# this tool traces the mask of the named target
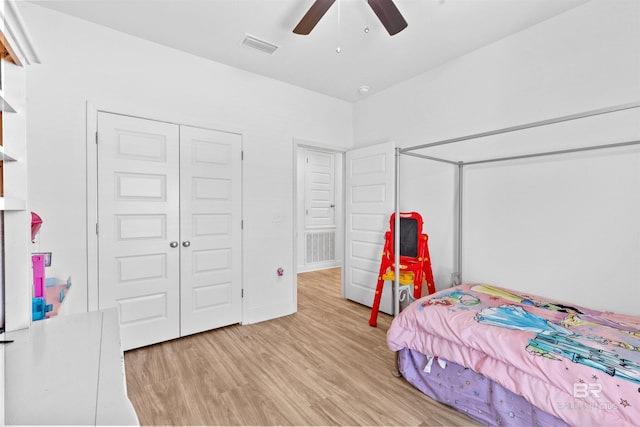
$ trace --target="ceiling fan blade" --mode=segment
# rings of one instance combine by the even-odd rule
[[[315,0],[315,1],[294,29],[293,32],[302,35],[308,35],[335,1],[336,0]]]
[[[406,28],[408,25],[407,23],[395,5],[392,0],[368,0],[369,4],[383,25],[390,35],[394,35]]]

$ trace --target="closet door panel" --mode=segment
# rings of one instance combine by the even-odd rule
[[[182,244],[181,295],[181,335],[187,335],[235,323],[241,322],[241,140],[240,135],[197,128],[180,126],[181,150],[181,227]]]
[[[98,116],[98,227],[99,309],[117,307],[119,311],[123,349],[130,349],[179,337],[179,292],[180,248],[170,246],[171,241],[179,242],[179,126],[171,124],[101,112]]]

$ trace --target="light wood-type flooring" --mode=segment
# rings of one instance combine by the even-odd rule
[[[235,325],[127,352],[125,358],[128,394],[143,425],[478,425],[469,418],[423,395],[403,379],[394,377],[394,355],[386,346],[386,333],[391,321],[391,316],[380,314],[377,329],[367,325],[371,309],[340,298],[340,269],[298,274],[298,313],[253,325]]]

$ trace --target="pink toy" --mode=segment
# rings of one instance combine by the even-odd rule
[[[36,235],[40,228],[42,224],[42,219],[36,213],[32,212],[31,212],[31,218],[32,216],[31,225],[31,240],[34,241]]]
[[[44,257],[43,255],[32,255],[33,272],[34,298],[46,298],[45,272]]]

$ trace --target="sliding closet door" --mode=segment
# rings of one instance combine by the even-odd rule
[[[394,144],[390,142],[352,150],[346,152],[346,177],[345,181],[346,195],[345,263],[344,280],[344,293],[346,298],[371,307],[373,301],[385,238],[385,233],[389,228],[389,219],[394,210],[395,178],[395,151]],[[393,314],[391,282],[386,282],[381,300],[380,311]]]
[[[99,308],[119,307],[123,349],[130,349],[179,337],[179,282],[180,278],[179,211],[179,126],[171,124],[100,112],[98,116],[98,231]]]
[[[181,272],[181,336],[241,322],[241,135],[182,126],[180,130],[181,150],[181,244],[182,257]]]

